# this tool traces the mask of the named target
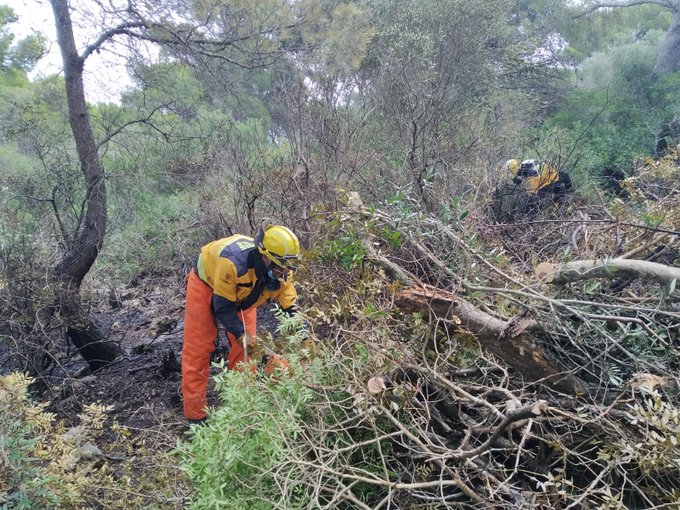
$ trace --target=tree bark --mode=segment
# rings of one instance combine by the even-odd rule
[[[632,277],[656,282],[662,285],[672,285],[672,281],[680,281],[680,269],[662,264],[646,261],[622,259],[612,259],[610,260],[581,260],[562,264],[540,263],[535,270],[535,275],[540,279],[548,283],[559,285],[577,281],[600,278],[611,279],[619,277]]]
[[[401,310],[408,312],[418,312],[452,322],[475,336],[483,348],[507,363],[528,380],[544,382],[557,389],[572,394],[585,391],[585,384],[572,375],[561,371],[548,360],[542,350],[531,339],[528,334],[521,332],[513,334],[512,321],[505,322],[495,318],[478,309],[463,299],[447,292],[429,287],[413,287],[403,290],[398,296],[396,303]]]
[[[94,370],[116,358],[120,352],[119,346],[111,342],[103,341],[97,328],[82,310],[79,289],[84,278],[96,260],[103,243],[107,222],[107,197],[103,167],[98,152],[98,148],[90,125],[83,83],[84,58],[79,55],[75,42],[68,0],[51,0],[59,46],[61,51],[70,124],[72,131],[86,188],[86,203],[84,220],[75,236],[76,242],[55,266],[53,271],[59,290],[59,306],[61,317],[67,328],[67,334],[82,355]]]
[[[680,70],[680,2],[676,2],[672,17],[671,24],[661,46],[653,72],[653,76],[657,78],[662,75]]]
[[[610,1],[601,1],[596,3],[582,13],[580,16],[586,15],[603,8],[623,8],[647,4],[654,4],[671,10],[672,16],[671,24],[661,45],[653,71],[653,77],[657,78],[662,75],[680,70],[680,0],[614,0]]]

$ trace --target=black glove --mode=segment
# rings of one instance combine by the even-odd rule
[[[217,339],[215,342],[215,348],[211,354],[210,359],[210,363],[217,363],[222,360],[228,362],[230,347],[228,343],[226,344],[220,343]]]

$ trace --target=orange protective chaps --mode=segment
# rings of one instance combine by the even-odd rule
[[[198,277],[192,269],[187,278],[186,301],[184,328],[184,340],[182,356],[182,390],[184,405],[184,414],[189,419],[200,419],[206,416],[205,408],[207,403],[206,393],[210,372],[210,357],[215,347],[215,343],[218,333],[211,305],[213,294],[212,289],[202,281]],[[249,335],[256,336],[256,308],[252,307],[237,314],[244,323],[246,331]],[[229,357],[229,368],[233,369],[238,363],[243,361],[243,350],[230,332],[228,336],[231,346]]]

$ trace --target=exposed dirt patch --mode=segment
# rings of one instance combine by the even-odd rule
[[[70,376],[65,379],[61,393],[54,399],[50,410],[68,422],[74,420],[85,404],[96,402],[113,407],[112,415],[117,422],[133,430],[142,431],[161,426],[179,431],[187,428],[187,422],[182,413],[181,386],[181,356],[183,339],[184,289],[177,289],[177,284],[160,280],[147,280],[144,284],[128,289],[122,289],[93,304],[106,337],[120,343],[124,354],[119,360],[93,374],[89,373],[86,365],[75,352],[65,370]],[[276,326],[276,320],[269,306],[265,305],[258,310],[258,331],[273,330]],[[208,404],[218,403],[211,380],[208,392]],[[226,341],[221,330],[222,341]]]

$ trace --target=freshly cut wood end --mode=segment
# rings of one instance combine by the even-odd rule
[[[535,274],[538,279],[546,283],[550,283],[553,281],[555,274],[555,264],[544,262],[538,265],[535,270]]]
[[[667,385],[670,380],[668,377],[655,375],[648,373],[634,373],[629,381],[631,388],[636,389],[644,390],[650,393],[658,387]]]
[[[535,416],[539,416],[543,414],[547,411],[548,407],[548,403],[544,400],[540,400],[534,404],[531,409],[531,413]]]
[[[385,390],[387,387],[385,378],[382,376],[376,376],[371,378],[370,378],[367,384],[368,389],[369,393],[374,394],[378,394]]]

